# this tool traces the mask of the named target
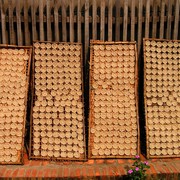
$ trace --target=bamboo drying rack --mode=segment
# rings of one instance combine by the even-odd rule
[[[131,158],[135,156],[133,155],[112,155],[106,156],[96,155],[92,155],[93,140],[93,136],[91,133],[91,129],[93,126],[94,120],[94,116],[93,111],[94,113],[94,107],[93,103],[94,99],[94,94],[92,89],[93,73],[93,69],[92,71],[93,66],[94,56],[94,50],[93,46],[96,45],[105,45],[103,46],[110,45],[131,45],[129,44],[134,45],[135,55],[135,68],[134,66],[135,73],[134,77],[135,83],[134,89],[135,93],[135,97],[136,115],[137,133],[137,143],[136,154],[139,154],[140,152],[140,139],[139,124],[138,105],[138,67],[137,56],[136,43],[134,42],[105,42],[97,40],[91,40],[90,45],[90,72],[89,77],[90,75],[89,82],[89,88],[90,86],[89,97],[90,98],[89,105],[90,109],[89,110],[89,124],[88,143],[88,157],[93,159],[100,158]]]
[[[52,157],[44,156],[46,157],[41,156],[37,156],[33,155],[33,149],[32,145],[33,141],[33,109],[36,96],[35,91],[35,76],[34,78],[35,72],[35,60],[36,62],[35,56],[35,52],[33,52],[32,69],[32,77],[31,86],[32,84],[31,91],[31,105],[30,122],[30,134],[29,151],[29,156],[32,160],[33,159],[39,160],[37,159],[43,160],[60,161],[85,161],[86,159],[86,151],[85,134],[85,126],[83,126],[83,143],[84,153],[78,158],[74,158]],[[80,59],[79,57],[80,62],[81,74],[81,78],[82,82],[81,87],[82,92],[81,101],[83,103],[83,107],[84,105],[84,95],[83,76],[83,69],[82,52],[82,44],[80,43],[76,43],[60,42],[42,41],[34,41],[34,45],[36,43],[49,43],[53,44],[54,43],[60,45],[77,45],[81,46],[80,51]],[[83,125],[84,123],[84,107],[83,108]],[[33,44],[33,46],[33,51],[35,48]]]
[[[17,156],[18,154],[18,160],[15,162],[0,162],[0,164],[23,164],[24,160],[23,162],[24,150],[24,142],[25,132],[26,118],[27,108],[28,92],[30,76],[30,73],[31,61],[32,47],[30,46],[20,46],[10,45],[6,45],[2,44],[4,45],[0,45],[0,50],[1,48],[8,49],[15,49],[19,50],[20,49],[24,49],[29,57],[27,61],[25,72],[26,78],[26,82],[25,95],[24,102],[25,106],[23,118],[23,122],[22,137],[21,149],[19,150]]]
[[[177,155],[174,154],[170,155],[162,155],[162,153],[161,151],[161,155],[152,155],[150,154],[150,150],[149,133],[149,126],[147,114],[149,113],[147,111],[148,107],[147,103],[146,88],[147,90],[146,84],[146,80],[147,82],[146,78],[147,74],[146,73],[147,70],[146,65],[147,60],[146,53],[146,47],[147,49],[145,42],[148,41],[152,42],[153,40],[155,43],[162,42],[160,43],[164,42],[169,43],[169,42],[173,43],[175,42],[180,43],[180,41],[178,40],[172,40],[162,39],[148,38],[144,38],[143,41],[144,64],[144,98],[145,114],[146,130],[146,144],[147,158],[167,158],[180,157],[180,153]],[[178,57],[179,57],[178,53],[177,56]],[[180,57],[179,60],[180,62]]]

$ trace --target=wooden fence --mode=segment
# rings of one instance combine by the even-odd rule
[[[85,66],[87,62],[89,51],[89,43],[90,39],[110,41],[132,41],[136,40],[139,54],[140,54],[142,47],[142,38],[147,37],[173,39],[180,39],[180,12],[180,0],[102,0],[26,0],[0,0],[0,27],[1,31],[0,36],[0,43],[5,44],[31,45],[33,40],[50,41],[59,41],[82,42],[84,47],[84,52]]]

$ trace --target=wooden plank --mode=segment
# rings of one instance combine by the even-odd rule
[[[28,14],[28,10],[29,4],[28,6],[28,1],[23,1],[24,3],[24,33],[25,41],[25,45],[30,45],[30,38],[29,33],[30,35],[29,28],[29,23]]]
[[[85,64],[85,69],[87,69],[88,57],[89,40],[89,0],[85,0],[85,17],[84,22],[85,28],[85,32],[84,36],[85,34],[84,40],[85,38],[85,46],[84,44],[85,50],[85,57],[84,61],[85,59],[84,66]]]
[[[123,17],[124,15],[123,20],[123,41],[127,41],[127,32],[128,18],[128,0],[125,0],[124,3],[124,13]]]
[[[160,39],[162,39],[164,38],[164,23],[165,9],[165,0],[162,0],[161,3],[160,17],[160,37],[159,35]]]
[[[98,39],[97,38],[97,2],[98,1],[94,0],[93,1],[92,7],[93,5],[92,16],[93,16],[92,19],[92,23],[93,35],[92,35],[94,40]]]
[[[39,0],[39,22],[40,36],[40,41],[44,41],[44,22],[43,15],[44,17],[43,10],[44,7],[43,0]]]
[[[178,26],[179,22],[179,16],[180,8],[180,4],[179,0],[176,0],[175,7],[175,13],[174,28],[173,35],[173,39],[176,40],[178,39],[179,25]]]
[[[59,40],[59,13],[58,12],[59,6],[58,2],[60,1],[56,0],[54,2],[54,26],[55,40],[56,41],[58,42]]]
[[[113,5],[112,4],[112,0],[109,0],[108,5],[108,41],[112,41],[112,27],[113,29],[112,24],[112,18],[113,20],[112,11]]]
[[[10,44],[15,44],[15,37],[14,28],[13,15],[13,11],[12,0],[8,0],[8,9],[9,23],[9,34]]]
[[[156,38],[157,34],[157,0],[154,0],[153,5],[153,19],[152,32],[152,37],[155,38]]]
[[[46,10],[47,24],[47,39],[48,41],[52,41],[52,36],[51,21],[51,5],[50,4],[51,0],[46,0]]]
[[[1,23],[2,37],[2,43],[4,44],[8,44],[7,40],[6,31],[6,17],[5,10],[5,6],[3,2],[3,0],[0,0],[0,4],[1,18]]]
[[[116,18],[115,31],[116,37],[115,35],[115,40],[118,41],[120,40],[120,1],[118,0],[116,0],[115,7],[116,5]]]
[[[143,0],[139,0],[138,3],[138,57],[140,55],[142,40],[142,12]]]
[[[70,0],[70,5],[69,3],[70,9],[70,23],[69,21],[70,27],[70,36],[69,34],[70,38],[70,42],[74,42],[74,2],[73,4],[74,0]]]
[[[36,21],[36,0],[32,0],[31,3],[32,1],[31,8],[31,14],[32,28],[32,41],[33,41],[37,40],[37,36]]]
[[[172,18],[171,20],[172,16],[172,0],[168,0],[168,7],[167,5],[168,9],[168,10],[167,14],[168,12],[167,17],[167,26],[166,37],[167,39],[171,39],[171,22]]]
[[[150,17],[150,0],[146,0],[146,11],[145,24],[145,37],[148,38],[149,38],[149,31],[150,27],[149,29]]]
[[[22,46],[22,35],[21,20],[21,14],[20,1],[18,0],[16,0],[16,10],[17,24],[17,44],[20,46]]]
[[[81,18],[82,20],[81,15],[81,0],[78,0],[77,14],[77,24],[78,28],[77,26],[78,30],[77,29],[78,33],[77,31],[78,35],[76,36],[78,36],[78,40],[76,41],[81,42],[82,41],[81,34]]]
[[[134,0],[131,0],[131,41],[134,41],[135,39],[135,5]]]
[[[101,0],[101,8],[100,23],[100,40],[104,41],[105,39],[105,0]]]
[[[66,2],[65,1],[67,0],[62,0],[62,41],[65,41],[66,43],[67,39],[67,34],[66,19]]]

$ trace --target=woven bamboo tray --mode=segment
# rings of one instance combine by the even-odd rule
[[[0,112],[0,164],[23,164],[24,139],[25,133],[26,114],[27,102],[28,89],[29,83],[29,78],[31,59],[32,47],[18,46],[0,45],[0,107],[1,105]]]
[[[89,141],[88,158],[130,158],[139,153],[139,136],[138,113],[138,96],[137,89],[138,85],[137,64],[137,55],[135,42],[111,42],[91,41],[90,52],[90,93],[89,132]]]
[[[61,160],[85,160],[86,158],[85,136],[84,115],[83,83],[82,47],[81,43],[69,43],[47,42],[34,42],[33,46],[34,52],[33,56],[32,79],[32,97],[31,108],[32,106],[30,125],[31,126],[30,133],[30,153],[29,151],[30,158],[37,159],[44,159],[56,161]]]
[[[146,128],[147,158],[153,158],[180,157],[180,118],[180,96],[179,89],[180,83],[179,84],[180,68],[180,41],[167,40],[159,39],[144,39],[144,98],[145,106]]]

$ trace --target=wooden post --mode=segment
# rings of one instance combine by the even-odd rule
[[[16,0],[16,10],[17,24],[17,44],[20,46],[22,46],[22,36],[21,21],[21,14],[20,1],[18,0]]]
[[[67,40],[67,35],[66,20],[66,5],[65,0],[62,0],[62,41],[66,42]]]
[[[135,34],[135,5],[134,0],[131,0],[131,41],[134,41],[135,40],[135,36],[134,38]]]
[[[120,40],[120,1],[118,0],[116,0],[116,5],[115,3],[116,9],[116,18],[115,31],[116,37],[115,35],[115,40],[118,41]]]
[[[123,41],[127,41],[127,33],[128,19],[128,0],[125,0],[124,3],[124,10],[123,25]]]
[[[81,14],[81,0],[78,0],[78,6],[77,10],[78,8],[77,12],[78,10],[77,15],[77,19],[78,33],[78,42],[81,42],[82,41],[81,34],[82,33],[81,28],[81,19],[82,21]]]
[[[157,30],[157,0],[154,0],[153,7],[153,22],[152,33],[152,37],[155,38],[156,38]]]
[[[85,0],[85,16],[84,20],[85,28],[85,38],[84,36],[85,40],[85,57],[84,61],[85,60],[84,64],[85,66],[85,70],[87,66],[88,61],[87,63],[88,59],[88,55],[89,41],[89,0]]]
[[[28,4],[29,6],[28,1],[23,1],[24,3],[24,31],[25,41],[25,45],[30,45],[30,39],[29,24],[28,9]]]
[[[46,10],[47,24],[47,39],[48,41],[52,41],[52,36],[51,21],[51,9],[50,0],[46,0]]]
[[[175,41],[178,37],[179,27],[178,23],[179,25],[179,13],[180,11],[179,7],[180,9],[180,4],[179,0],[176,0],[175,7],[175,14],[174,25],[173,38]]]
[[[40,36],[40,41],[44,41],[44,17],[43,19],[44,15],[43,10],[44,7],[43,0],[39,0],[39,22]]]
[[[31,12],[32,24],[32,41],[38,40],[37,39],[37,35],[36,24],[36,9],[35,0],[32,0],[31,8]]]
[[[0,0],[0,5],[1,17],[1,21],[2,35],[2,43],[4,44],[8,44],[7,40],[6,31],[6,17],[5,10],[5,6],[2,0]]]
[[[58,42],[59,40],[59,16],[58,9],[59,7],[58,0],[55,0],[54,5],[54,26],[55,40],[56,41]]]
[[[105,0],[101,0],[101,8],[100,23],[100,38],[103,42],[105,39]]]
[[[15,44],[15,35],[14,28],[13,13],[12,0],[8,0],[8,8],[9,22],[9,34],[10,44],[13,44],[11,45]]]
[[[73,4],[74,0],[70,0],[70,16],[69,14],[70,18],[70,22],[69,20],[70,28],[70,42],[74,42],[74,2]]]
[[[113,21],[112,10],[113,6],[112,5],[112,0],[107,1],[109,2],[108,5],[108,41],[112,41],[112,19]]]
[[[168,8],[167,21],[167,26],[166,37],[167,39],[171,39],[171,24],[172,20],[171,22],[172,14],[172,0],[168,0]]]
[[[142,6],[143,0],[139,0],[138,3],[138,56],[139,58],[141,48],[142,40],[142,8],[143,4]]]
[[[149,30],[150,16],[150,0],[146,0],[146,13],[145,26],[145,37],[148,38],[149,36]]]
[[[163,39],[164,37],[164,23],[165,9],[165,0],[162,0],[161,3],[161,8],[160,12],[161,10],[160,19],[160,37],[159,35],[160,39]]]
[[[96,2],[98,1],[94,0],[93,1],[93,5],[92,3],[93,8],[92,12],[93,10],[92,15],[93,13],[92,17],[93,15],[92,19],[93,23],[92,21],[93,36],[92,34],[94,40],[98,39],[97,38],[97,6]]]

